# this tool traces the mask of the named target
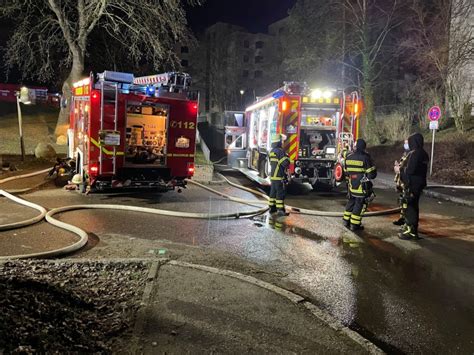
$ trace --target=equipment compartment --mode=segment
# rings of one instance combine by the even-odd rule
[[[127,166],[133,165],[146,166],[144,165],[158,166],[162,166],[166,165],[166,153],[167,149],[166,144],[167,143],[169,108],[165,105],[156,104],[150,105],[134,105],[129,104],[127,107],[127,119],[125,143],[125,162]]]

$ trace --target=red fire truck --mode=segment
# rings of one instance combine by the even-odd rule
[[[343,90],[327,89],[309,89],[305,83],[285,82],[283,87],[259,99],[245,110],[245,118],[240,126],[225,126],[225,139],[228,156],[228,163],[262,185],[269,185],[270,164],[268,156],[271,149],[271,135],[280,134],[284,137],[283,147],[291,161],[289,172],[293,181],[310,183],[314,188],[319,183],[335,187],[342,178],[341,153],[345,146],[351,147],[359,135],[359,119],[360,103],[357,91],[347,95]]]
[[[184,187],[186,183],[185,179],[192,177],[194,170],[194,162],[197,110],[198,106],[197,95],[189,90],[191,79],[188,74],[172,72],[136,78],[134,74],[106,71],[94,77],[93,75],[74,84],[71,106],[70,126],[68,133],[69,157],[76,159],[76,173],[80,175],[82,181],[80,185],[83,189],[100,190],[123,187],[131,188],[154,187],[167,190]]]

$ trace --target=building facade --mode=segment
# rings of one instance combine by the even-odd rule
[[[279,27],[270,25],[268,33],[252,33],[241,27],[226,23],[219,22],[206,29],[202,35],[198,37],[198,46],[191,51],[186,47],[181,47],[178,51],[180,56],[182,69],[190,73],[193,78],[193,86],[200,91],[200,114],[210,115],[230,110],[239,111],[252,102],[259,96],[266,94],[280,84],[280,79],[278,75],[278,39]]]

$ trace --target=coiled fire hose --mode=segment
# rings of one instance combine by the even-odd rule
[[[202,213],[180,212],[159,209],[121,205],[108,205],[104,204],[88,205],[75,205],[56,208],[48,212],[41,206],[24,200],[14,196],[4,190],[0,190],[0,195],[4,196],[15,202],[40,211],[40,215],[27,220],[4,225],[0,225],[0,230],[5,230],[18,228],[33,224],[38,222],[45,218],[48,223],[63,229],[74,233],[79,236],[80,240],[71,245],[55,250],[32,254],[9,256],[0,256],[0,260],[5,259],[30,258],[37,257],[54,257],[70,253],[80,249],[87,243],[88,237],[87,233],[83,230],[75,226],[58,220],[53,217],[56,214],[74,210],[85,209],[103,209],[128,211],[170,216],[186,218],[208,219],[225,218],[235,218],[246,217],[256,215],[263,213],[268,209],[267,205],[268,196],[262,192],[234,183],[221,174],[223,179],[230,185],[258,196],[263,197],[266,201],[258,200],[247,200],[231,196],[194,181],[190,180],[188,182],[235,202],[257,207],[257,209],[248,211],[233,213]],[[288,206],[292,211],[300,214],[330,217],[342,217],[342,212],[321,211],[304,209]],[[49,171],[51,169],[46,169],[41,171],[0,180],[0,184],[14,180],[38,175]],[[371,212],[367,212],[364,216],[378,216],[400,212],[399,208]],[[443,185],[437,185],[440,187],[447,187]],[[474,188],[468,186],[462,188]],[[261,207],[262,203],[266,206]]]

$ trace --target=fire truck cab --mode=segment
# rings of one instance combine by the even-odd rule
[[[259,99],[245,110],[245,120],[240,127],[225,127],[226,148],[228,155],[228,163],[262,185],[268,185],[270,172],[269,153],[271,149],[271,136],[278,133],[284,137],[283,148],[290,158],[289,172],[293,181],[312,184],[314,188],[319,183],[332,187],[336,186],[342,179],[341,156],[344,147],[351,147],[359,135],[359,98],[356,91],[347,96],[343,90],[329,89],[320,89],[310,90],[305,83],[285,82],[283,87]]]
[[[74,84],[71,106],[70,125],[68,132],[68,156],[76,160],[76,173],[80,175],[83,182],[80,186],[84,190],[104,190],[112,188],[157,188],[164,190],[184,187],[186,183],[185,179],[191,178],[194,172],[194,162],[197,110],[198,106],[197,95],[189,91],[191,79],[188,74],[174,72],[141,77],[128,73],[106,71],[95,76],[93,75]]]

